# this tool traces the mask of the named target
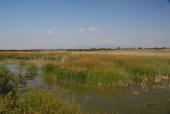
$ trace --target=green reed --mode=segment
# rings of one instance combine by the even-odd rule
[[[127,86],[128,82],[128,77],[127,75],[124,70],[123,72],[117,69],[112,69],[114,70],[110,72],[97,70],[95,71],[82,71],[78,72],[74,71],[70,71],[60,67],[61,66],[57,66],[50,64],[48,64],[44,66],[44,72],[46,75],[47,76],[52,76],[55,80],[65,82],[69,82],[75,84],[85,84],[93,86]]]
[[[121,55],[98,55],[96,54],[88,56],[84,54],[85,55],[69,55],[67,56],[67,60],[66,62],[61,64],[57,64],[57,65],[52,63],[46,64],[43,68],[45,76],[53,78],[55,80],[65,82],[69,82],[75,84],[85,84],[93,86],[104,86],[108,87],[113,86],[127,86],[130,82],[131,81],[141,82],[144,78],[148,78],[153,80],[158,76],[164,76],[169,77],[170,75],[170,59],[166,57],[161,57],[143,56]]]

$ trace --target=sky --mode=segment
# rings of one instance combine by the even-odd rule
[[[0,49],[48,49],[71,48],[101,48],[124,47],[170,47],[170,0],[0,0]]]

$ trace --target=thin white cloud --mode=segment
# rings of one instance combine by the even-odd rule
[[[100,31],[100,28],[96,27],[90,27],[86,28],[79,28],[78,30],[81,32],[91,32]]]
[[[96,27],[91,27],[87,29],[90,31],[99,31],[100,29]]]
[[[54,34],[55,32],[51,30],[48,30],[47,33],[50,34]]]
[[[86,31],[86,29],[84,28],[80,28],[79,31],[82,32]]]

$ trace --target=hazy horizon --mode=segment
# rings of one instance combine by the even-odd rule
[[[101,0],[71,0],[73,1],[65,0],[0,0],[0,49],[51,49],[86,48],[95,48],[130,47],[142,47],[146,48],[153,47],[170,47],[170,5],[169,0]]]

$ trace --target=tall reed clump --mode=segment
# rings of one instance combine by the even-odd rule
[[[102,71],[98,70],[94,70],[88,71],[90,70],[79,71],[75,71],[69,70],[60,66],[56,66],[51,64],[48,64],[44,66],[44,72],[46,76],[53,77],[53,79],[58,81],[67,82],[75,84],[82,84],[94,86],[107,86],[105,87],[114,86],[127,86],[128,84],[128,77],[124,70],[123,73],[121,70],[117,69],[116,68],[109,72],[104,70]]]
[[[60,67],[61,66],[50,64],[46,64],[48,65],[45,65],[43,69],[44,69],[44,72],[46,76],[47,76],[51,75],[49,76],[53,77],[54,80],[65,82],[69,82],[74,84],[78,83],[76,84],[84,84],[86,80],[87,72],[77,72],[69,71],[65,69]]]
[[[94,71],[88,72],[86,82],[89,85],[96,86],[94,85],[101,86],[109,87],[114,86],[128,86],[129,78],[125,71],[122,71],[118,69],[113,69],[113,70],[109,72],[107,71]]]

